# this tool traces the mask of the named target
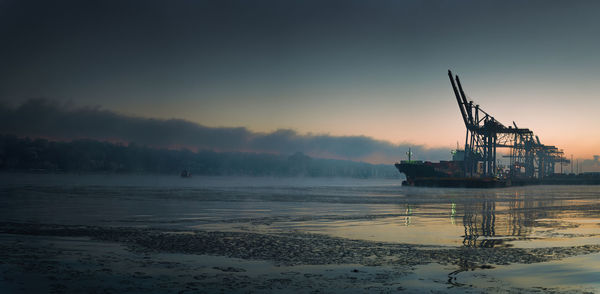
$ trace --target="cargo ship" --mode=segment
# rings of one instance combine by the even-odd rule
[[[478,105],[467,98],[458,76],[454,76],[448,69],[448,75],[466,130],[464,150],[456,150],[451,161],[432,162],[428,161],[412,161],[410,149],[408,159],[394,165],[402,173],[406,175],[406,181],[402,184],[414,186],[446,187],[485,188],[538,184],[586,184],[600,182],[593,176],[579,176],[567,177],[560,175],[556,175],[556,165],[560,166],[561,172],[564,165],[571,163],[564,155],[563,151],[555,146],[542,144],[540,139],[531,129],[518,127],[514,120],[511,126],[505,126]],[[508,159],[508,168],[500,166],[500,161],[497,155]],[[508,151],[497,154],[497,148],[504,148]]]
[[[407,186],[430,187],[488,188],[503,187],[512,185],[510,179],[494,176],[474,175],[469,177],[465,177],[463,172],[464,168],[464,150],[454,150],[452,161],[444,161],[436,162],[411,160],[411,153],[409,148],[408,156],[408,160],[394,164],[398,171],[406,176],[406,180],[402,184]]]

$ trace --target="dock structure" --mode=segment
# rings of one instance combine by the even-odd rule
[[[495,176],[505,172],[500,170],[497,164],[497,148],[503,148],[508,149],[508,154],[503,156],[510,159],[509,169],[507,177],[514,179],[540,179],[555,173],[556,164],[566,165],[571,162],[566,159],[562,150],[554,146],[542,144],[539,138],[530,129],[518,127],[514,120],[512,126],[505,126],[471,100],[467,99],[458,75],[454,76],[449,69],[448,74],[466,130],[464,153],[464,166],[463,173],[465,177],[472,177],[476,175]]]

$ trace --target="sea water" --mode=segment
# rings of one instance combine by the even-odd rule
[[[136,227],[187,230],[234,231],[270,234],[299,232],[320,234],[351,239],[445,247],[497,248],[504,247],[530,248],[537,247],[562,247],[600,244],[600,186],[532,186],[486,189],[464,189],[403,187],[399,180],[389,179],[212,177],[182,178],[175,176],[132,175],[0,174],[0,222]],[[512,265],[483,272],[512,285],[525,284],[532,279],[546,283],[564,285],[580,283],[599,290],[600,273],[597,265],[600,255],[596,254],[589,257],[581,256],[532,265]],[[471,274],[461,274],[464,281],[484,281]],[[563,279],[547,278],[561,272]]]
[[[207,230],[272,232],[301,231],[354,239],[431,245],[485,247],[509,246],[513,247],[568,246],[600,243],[600,186],[533,186],[487,189],[467,189],[403,187],[398,180],[366,179],[213,177],[180,178],[175,176],[119,175],[57,175],[1,174],[0,221],[69,224],[188,228]]]

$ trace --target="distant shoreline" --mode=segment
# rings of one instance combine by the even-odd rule
[[[192,175],[215,176],[232,176],[319,177],[380,178],[400,179],[400,175],[392,164],[373,164],[348,160],[313,158],[300,152],[289,155],[279,154],[240,152],[220,152],[209,150],[198,151],[162,149],[139,145],[132,143],[127,145],[86,139],[67,142],[25,138],[8,135],[0,135],[0,172],[4,171],[30,173],[109,174],[143,174],[180,175],[182,170],[189,171]]]
[[[141,172],[106,172],[84,171],[39,171],[17,170],[0,170],[0,175],[5,174],[41,175],[62,175],[85,176],[106,176],[110,175],[121,176],[171,176],[175,178],[181,178],[181,176],[177,173],[163,173]],[[219,178],[224,177],[264,178],[285,179],[320,179],[318,178],[327,179],[353,179],[366,180],[370,179],[391,180],[400,180],[404,178],[400,174],[396,177],[374,177],[366,178],[346,176],[320,176],[298,175],[258,175],[236,174],[202,174],[196,175],[192,174],[190,178],[199,177]],[[184,180],[187,178],[182,178]]]

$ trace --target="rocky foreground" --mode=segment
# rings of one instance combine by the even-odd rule
[[[52,225],[13,223],[0,223],[0,233],[8,234],[42,236],[87,237],[95,240],[117,242],[125,244],[133,250],[149,250],[159,252],[181,253],[224,256],[253,260],[265,260],[288,266],[295,265],[356,264],[375,266],[380,265],[414,265],[431,263],[452,264],[467,268],[489,265],[504,265],[514,263],[533,263],[549,261],[577,255],[600,252],[600,245],[589,245],[566,247],[528,248],[487,248],[449,247],[449,248],[418,245],[376,242],[338,238],[318,234],[296,233],[265,234],[236,232],[210,232],[198,230],[190,231],[166,231],[155,229],[114,227]]]
[[[475,293],[511,291],[525,293],[542,291],[582,293],[586,291],[568,289],[538,288],[522,289],[492,281],[478,287],[457,281],[457,274],[474,269],[483,270],[514,263],[537,263],[579,255],[600,252],[600,245],[525,249],[504,247],[494,248],[440,247],[352,240],[315,234],[297,233],[264,234],[237,232],[178,231],[144,228],[33,224],[0,222],[0,274],[0,285],[13,293],[47,292],[62,293],[91,292],[113,293],[128,292],[161,293],[236,292],[240,293],[281,291],[311,293],[326,289],[330,292],[394,292],[398,291],[417,292],[427,289],[437,292]],[[434,270],[441,272],[442,279],[421,277]],[[435,265],[429,269],[414,269]]]

